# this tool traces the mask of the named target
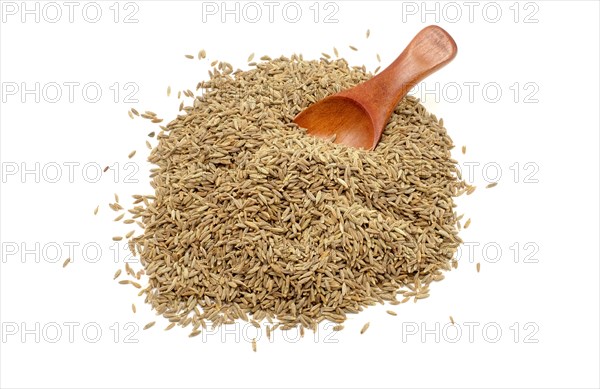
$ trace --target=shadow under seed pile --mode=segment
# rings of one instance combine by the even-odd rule
[[[210,80],[201,84],[207,91],[166,127],[149,159],[158,166],[151,172],[155,193],[131,211],[145,224],[145,233],[132,239],[129,246],[138,252],[150,282],[144,293],[157,312],[182,325],[205,325],[206,319],[217,326],[237,319],[274,320],[285,330],[299,324],[312,329],[320,320],[343,322],[348,314],[385,300],[397,303],[429,296],[429,283],[443,279],[443,270],[449,270],[460,240],[457,233],[453,198],[465,192],[465,184],[459,179],[456,163],[449,154],[453,144],[442,125],[413,98],[407,97],[397,107],[375,152],[347,148],[311,137],[291,122],[298,113],[313,102],[370,78],[363,68],[349,67],[345,61],[306,61],[294,56],[259,63],[256,68],[245,72],[214,71]]]

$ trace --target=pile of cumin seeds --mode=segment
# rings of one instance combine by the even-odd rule
[[[397,303],[429,297],[429,285],[444,278],[443,272],[451,269],[452,259],[460,242],[453,198],[466,192],[466,184],[459,179],[457,164],[449,155],[453,144],[444,127],[415,98],[407,97],[398,104],[375,151],[357,150],[308,136],[291,121],[300,111],[316,101],[371,78],[364,67],[351,67],[344,59],[309,61],[295,55],[262,61],[249,71],[211,70],[210,79],[199,84],[204,91],[157,135],[158,143],[149,155],[153,193],[135,196],[137,204],[129,211],[144,226],[144,233],[129,239],[129,248],[139,257],[147,276],[146,302],[171,322],[184,326],[218,326],[239,320],[276,322],[274,328],[289,329],[298,326],[314,329],[323,319],[342,324],[349,313],[357,313],[368,306],[387,301]]]

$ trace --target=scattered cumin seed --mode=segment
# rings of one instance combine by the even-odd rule
[[[131,111],[128,111],[128,116],[132,119],[134,119],[134,117]]]
[[[463,145],[462,148],[462,154],[466,154],[466,145]]]
[[[247,62],[251,62],[253,59],[255,55],[255,53],[251,53],[247,59]]]
[[[71,262],[71,258],[67,258],[63,263],[62,267],[64,268]]]
[[[111,239],[114,241],[121,241],[123,238],[120,236],[116,236]]]
[[[130,281],[130,284],[136,288],[139,289],[141,289],[141,285],[138,283],[134,281]]]
[[[136,153],[136,152],[134,149],[133,151],[129,153],[128,158],[130,159],[134,157]]]
[[[339,57],[339,53],[336,47],[335,48],[334,46],[333,51],[336,57]]]
[[[476,265],[476,269],[479,274],[481,268],[481,264],[478,262]]]
[[[455,322],[452,316],[450,314],[449,318],[452,325],[456,324],[455,323]]]
[[[139,112],[134,108],[131,108],[131,111],[134,115],[139,116],[140,116]]]
[[[171,94],[171,86],[168,86],[167,89],[167,96],[169,97]]]
[[[94,215],[97,215],[99,210],[99,204],[94,210]]]
[[[135,273],[129,264],[129,262],[128,264],[126,261],[125,266],[126,273],[132,276],[136,275],[135,274]]]
[[[206,51],[203,49],[201,49],[198,54],[198,59],[201,59],[199,60],[206,58]]]
[[[117,221],[120,221],[125,215],[125,213],[121,214],[114,219],[115,223]]]
[[[369,327],[370,323],[368,322],[361,328],[360,333],[361,335],[365,333]]]
[[[194,56],[189,54],[186,54],[185,57],[189,59],[194,59]]]
[[[135,304],[132,304],[131,309],[132,307],[132,311],[135,315],[136,311],[136,307]]]
[[[491,188],[495,187],[498,183],[496,182],[492,182],[494,183],[491,183],[487,185],[486,184],[486,188]]]
[[[201,330],[194,330],[196,331],[193,331],[187,336],[191,338],[198,336],[200,333],[201,335]]]
[[[354,51],[358,51],[359,50],[355,47],[351,45],[350,44],[349,48]]]
[[[256,352],[257,350],[256,338],[253,338],[252,341],[252,348],[253,352]]]
[[[376,56],[378,62],[381,62],[381,59],[380,54],[377,53]]]
[[[123,209],[123,208],[120,204],[116,203],[109,203],[109,208],[116,212]]]
[[[470,217],[465,223],[463,227],[465,229],[467,229],[469,226],[471,222],[471,221]]]
[[[155,325],[155,323],[157,322],[153,321],[148,323],[143,327],[143,330],[146,330],[150,328]]]
[[[333,328],[333,331],[340,331],[344,329],[344,326],[340,324],[337,325],[336,324]]]
[[[366,38],[368,39],[370,35],[370,30],[369,28],[366,32]]]
[[[397,316],[397,313],[396,312],[391,310],[387,310],[386,312],[390,315],[395,316]]]

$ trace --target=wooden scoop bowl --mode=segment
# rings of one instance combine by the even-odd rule
[[[300,126],[307,129],[309,134],[328,139],[335,138],[333,142],[372,151],[378,143],[389,118],[400,100],[404,97],[413,86],[448,63],[456,56],[457,47],[452,37],[442,28],[435,26],[428,26],[419,32],[395,61],[377,76],[355,87],[325,98],[302,111],[293,121]]]

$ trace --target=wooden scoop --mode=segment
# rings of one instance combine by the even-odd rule
[[[309,134],[328,139],[335,137],[334,142],[354,147],[372,150],[376,147],[389,118],[400,100],[404,97],[413,86],[448,63],[456,56],[457,47],[452,37],[442,28],[435,26],[428,26],[419,32],[395,61],[377,76],[355,87],[325,98],[302,111],[293,121],[300,126],[307,129]]]

